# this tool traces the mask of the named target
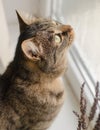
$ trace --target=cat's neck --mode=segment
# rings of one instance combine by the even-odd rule
[[[52,82],[54,80],[58,77],[58,75],[50,73],[47,74],[43,72],[38,68],[36,64],[30,61],[31,62],[27,61],[29,62],[25,61],[18,61],[20,62],[13,61],[8,67],[5,73],[3,74],[7,76],[5,77],[9,77],[10,80],[13,80],[17,78],[21,79],[23,82],[23,80],[29,82],[34,83],[32,84],[37,83]]]
[[[23,61],[23,62],[19,60],[19,62],[15,61],[11,62],[4,73],[0,78],[0,84],[2,84],[2,87],[0,89],[0,93],[1,97],[0,98],[4,98],[6,93],[14,87],[11,86],[16,86],[16,84],[19,85],[19,84],[23,86],[23,87],[27,84],[33,84],[31,85],[37,84],[41,84],[39,85],[44,86],[45,83],[45,85],[48,84],[52,84],[54,80],[55,81],[61,74],[62,69],[61,71],[57,71],[52,73],[47,73],[49,74],[44,73],[40,70],[37,67],[37,65],[30,62],[27,62]]]
[[[38,68],[36,63],[35,62],[33,63],[32,61],[22,60],[16,61],[18,60],[14,60],[8,67],[4,74],[4,78],[5,77],[11,81],[11,82],[17,78],[21,79],[23,82],[23,80],[28,82],[32,82],[33,84],[36,83],[45,83],[43,82],[47,83],[45,82],[49,83],[48,82],[50,83],[60,76],[65,70],[66,69],[61,68],[63,69],[59,69],[53,72],[49,73],[45,73],[43,72]]]
[[[21,74],[25,74],[21,76],[25,77],[23,76],[25,76],[28,81],[28,78],[31,82],[36,83],[43,83],[46,82],[44,83],[48,82],[46,83],[50,82],[49,83],[55,80],[59,75],[54,73],[45,73],[38,68],[36,63],[34,63],[30,61],[26,62],[28,61],[25,62],[24,60],[24,64],[23,62],[19,69],[20,76]]]

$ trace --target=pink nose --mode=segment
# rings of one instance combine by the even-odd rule
[[[63,32],[69,32],[73,31],[73,28],[69,25],[62,25],[58,28]]]

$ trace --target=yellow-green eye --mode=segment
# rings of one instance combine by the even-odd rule
[[[54,39],[55,41],[55,43],[60,43],[61,41],[61,37],[59,35],[55,35]]]

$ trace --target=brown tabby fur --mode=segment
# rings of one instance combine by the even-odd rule
[[[18,18],[20,27],[20,34],[18,42],[14,59],[9,65],[4,73],[0,78],[0,130],[47,130],[58,113],[63,103],[64,99],[64,89],[59,79],[59,78],[63,73],[67,67],[66,56],[66,51],[72,42],[73,38],[73,29],[68,25],[63,25],[56,21],[45,19],[37,19],[31,24],[27,25],[18,13],[17,14]],[[61,41],[59,43],[55,42],[54,38],[55,34],[59,36]],[[31,40],[32,46],[29,45]]]

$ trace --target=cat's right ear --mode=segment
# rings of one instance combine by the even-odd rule
[[[24,20],[21,16],[17,10],[16,11],[17,16],[19,23],[20,33],[21,33],[25,30],[26,26],[28,26],[24,21]]]
[[[33,39],[29,39],[24,41],[23,41],[21,45],[22,49],[22,50],[26,56],[28,58],[34,61],[40,60],[39,56],[39,52],[38,48],[34,43],[32,40]]]

